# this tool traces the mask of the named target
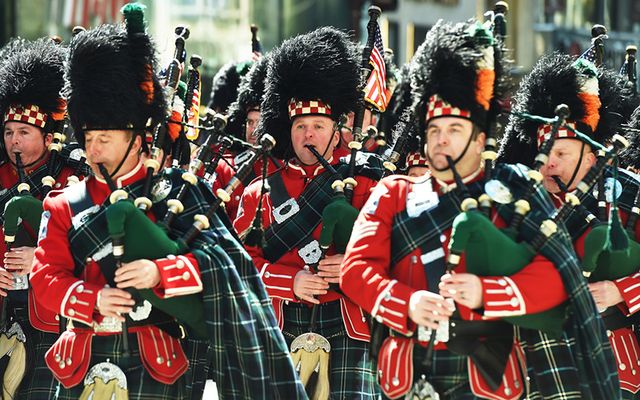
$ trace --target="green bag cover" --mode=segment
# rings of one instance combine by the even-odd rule
[[[465,253],[465,264],[468,272],[479,276],[509,276],[519,271],[532,261],[535,254],[532,248],[526,243],[518,243],[513,240],[509,231],[497,228],[485,215],[475,209],[459,214],[454,220],[449,244],[451,252],[460,254]],[[520,327],[539,330],[557,338],[562,335],[562,327],[566,318],[566,304],[562,304],[551,309],[538,313],[512,317],[503,317],[502,319]]]
[[[4,216],[5,221],[3,227],[5,236],[14,236],[17,234],[20,221],[26,222],[30,227],[36,231],[38,230],[43,210],[42,202],[29,194],[16,196],[9,200],[5,205]]]
[[[617,248],[612,241],[612,229],[609,224],[600,224],[593,228],[587,235],[584,242],[584,256],[582,262],[583,270],[591,273],[588,279],[591,282],[596,282],[604,280],[611,280],[618,279],[636,272],[640,264],[640,244],[628,237],[627,232],[621,229],[614,232],[619,235],[625,235],[628,243],[626,248]]]
[[[337,253],[343,254],[349,241],[355,221],[359,214],[358,210],[351,205],[343,194],[336,194],[331,200],[329,204],[324,208],[322,215],[322,226],[319,243],[323,247],[327,247],[333,242]]]
[[[120,201],[107,206],[106,213],[109,232],[112,238],[123,238],[124,248],[123,262],[129,262],[141,259],[154,259],[163,258],[169,255],[177,255],[187,251],[176,242],[170,239],[162,228],[153,222],[130,201]],[[159,298],[151,289],[138,290],[140,297],[148,301],[156,308],[174,317],[180,322],[188,326],[193,336],[200,339],[206,338],[206,331],[203,304],[200,294],[182,295],[164,299]]]

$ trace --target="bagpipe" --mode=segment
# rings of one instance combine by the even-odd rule
[[[592,214],[587,217],[591,229],[584,239],[584,254],[582,262],[584,276],[591,282],[596,282],[604,280],[615,280],[632,274],[640,270],[640,245],[636,239],[636,228],[640,203],[640,185],[635,181],[636,192],[632,208],[624,227],[622,223],[619,212],[618,199],[622,193],[618,193],[618,172],[617,163],[609,168],[612,176],[606,180],[612,183],[610,188],[603,182],[598,188],[598,198],[599,218],[595,218]],[[607,216],[607,203],[611,204]]]
[[[201,232],[209,228],[209,220],[214,217],[221,204],[228,201],[232,192],[249,173],[254,163],[263,152],[268,152],[276,142],[270,135],[264,135],[259,145],[252,147],[253,154],[250,161],[243,165],[225,188],[218,190],[216,201],[209,205],[207,212],[203,214],[196,214],[193,218],[193,223],[187,230],[183,225],[181,231],[185,234],[176,238],[173,224],[185,208],[184,201],[189,191],[199,184],[196,174],[209,154],[208,139],[196,158],[191,162],[188,170],[181,173],[182,184],[174,198],[166,200],[167,210],[163,217],[154,223],[145,213],[154,207],[149,206],[153,179],[157,172],[155,167],[160,164],[159,159],[154,162],[147,161],[148,167],[144,185],[144,192],[141,197],[142,201],[138,200],[131,201],[126,191],[115,187],[107,171],[102,171],[103,176],[112,188],[108,206],[106,210],[108,228],[113,244],[113,254],[117,264],[142,259],[157,259],[172,255],[184,254],[189,251],[189,246]],[[190,335],[197,338],[206,338],[206,331],[202,299],[196,294],[179,296],[160,299],[151,289],[133,290],[135,298],[146,301],[152,306],[174,318],[187,327]],[[160,154],[155,144],[151,154]]]
[[[530,263],[537,254],[542,254],[555,263],[563,261],[545,245],[558,231],[558,227],[572,210],[579,206],[607,164],[626,144],[625,139],[618,135],[614,136],[611,148],[603,150],[603,156],[588,172],[579,184],[576,193],[566,193],[567,202],[558,210],[550,211],[548,202],[538,191],[544,193],[541,186],[542,176],[538,170],[546,164],[557,130],[561,127],[572,129],[565,124],[569,109],[563,105],[556,108],[556,118],[550,119],[527,115],[520,116],[553,126],[550,138],[544,142],[536,159],[534,169],[526,171],[526,176],[513,177],[510,170],[503,166],[494,170],[494,176],[484,184],[485,193],[497,204],[497,213],[509,224],[504,228],[497,228],[486,213],[480,211],[478,200],[472,196],[456,170],[454,162],[449,158],[449,166],[453,173],[457,188],[461,196],[461,212],[453,221],[447,261],[447,271],[453,271],[459,264],[464,253],[466,272],[480,276],[509,276],[518,272]],[[451,351],[469,356],[492,388],[499,388],[504,364],[512,343],[490,338],[462,338],[459,334],[457,338],[450,337],[447,346]],[[504,322],[524,328],[538,330],[552,337],[560,337],[568,314],[568,304],[564,303],[542,312],[501,318]],[[459,318],[456,311],[450,321],[450,326],[455,326]],[[432,331],[429,347],[431,352],[436,332]],[[574,131],[579,137],[588,139],[584,134]],[[490,249],[500,249],[499,257]]]
[[[597,218],[583,206],[582,216],[591,229],[584,239],[584,255],[582,260],[583,274],[591,282],[596,282],[604,280],[615,280],[634,273],[640,270],[640,245],[636,239],[636,228],[638,217],[640,213],[640,183],[635,180],[619,188],[619,171],[616,159],[612,165],[608,167],[610,177],[606,177],[604,173],[598,181],[597,190]],[[633,93],[637,93],[636,80],[636,57],[637,47],[627,45],[625,61],[620,71],[621,75],[626,77]],[[626,201],[630,209],[626,224],[623,228],[620,217],[618,203],[621,195],[633,188],[637,188],[633,201]],[[606,34],[606,28],[599,26],[593,26],[592,35],[598,35],[594,41]],[[598,150],[598,161],[604,156],[602,150]],[[632,197],[626,193],[625,198]]]
[[[2,384],[3,398],[6,396],[12,398],[16,393],[19,385],[25,374],[27,362],[27,354],[25,345],[27,338],[18,321],[9,321],[8,310],[8,298],[4,298],[0,311],[0,353],[3,359],[8,356],[8,360],[2,360]],[[13,204],[9,209],[9,216],[5,210],[5,243],[7,251],[10,251],[11,247],[15,240],[20,216],[24,216],[25,220],[32,226],[38,226],[40,217],[37,213],[38,208],[42,213],[42,203],[31,195],[29,191],[30,187],[26,182],[24,168],[21,160],[20,153],[15,153],[16,163],[19,179],[18,186],[19,196],[12,199],[7,205]],[[28,275],[22,275],[12,272],[14,282],[12,290],[24,290],[29,288]],[[11,226],[7,232],[6,220],[15,221],[15,228]]]
[[[459,263],[461,254],[465,254],[465,263],[468,272],[481,276],[508,276],[514,274],[530,263],[533,257],[541,251],[547,241],[553,236],[572,210],[576,209],[589,194],[590,189],[604,170],[608,162],[629,143],[620,135],[614,135],[611,148],[607,149],[590,139],[585,135],[564,124],[568,111],[565,106],[557,108],[557,115],[553,120],[527,115],[521,117],[552,125],[552,135],[543,144],[535,161],[535,169],[528,171],[528,187],[521,189],[522,195],[513,205],[512,217],[509,226],[504,229],[499,229],[488,219],[475,211],[477,207],[477,201],[467,196],[461,205],[462,212],[454,221],[451,239],[449,244],[450,252],[448,262],[454,265]],[[575,193],[565,193],[565,203],[551,216],[536,225],[540,229],[537,233],[525,235],[523,222],[529,216],[539,219],[541,215],[533,215],[530,201],[543,180],[539,170],[547,161],[549,152],[553,144],[555,132],[561,127],[573,130],[581,139],[590,141],[593,146],[601,149],[603,154],[578,185]],[[541,313],[503,318],[509,322],[522,327],[540,330],[551,335],[558,335],[565,317],[563,305]],[[500,248],[505,257],[495,257],[488,251],[492,248]],[[489,181],[485,186],[490,194],[493,190]],[[532,221],[528,225],[532,225],[536,222]]]

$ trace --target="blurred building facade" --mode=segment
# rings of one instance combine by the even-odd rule
[[[267,51],[286,38],[326,25],[353,31],[363,44],[366,38],[367,9],[372,0],[138,0],[146,5],[150,31],[155,39],[163,66],[173,57],[175,26],[182,24],[189,25],[191,33],[186,46],[188,54],[200,54],[203,58],[203,102],[207,100],[209,80],[224,62],[245,60],[251,57],[251,41],[250,24],[257,23],[263,48]],[[614,69],[621,65],[627,44],[637,44],[640,31],[640,0],[509,0],[507,45],[513,50],[512,56],[521,73],[528,71],[541,54],[555,50],[577,55],[589,46],[591,26],[596,23],[604,24],[609,30],[609,38],[606,42],[606,63]],[[78,25],[88,27],[107,22],[120,21],[119,9],[127,0],[1,0],[0,5],[0,45],[16,35],[31,39],[46,35],[59,35],[65,40],[70,39],[72,27]],[[394,49],[396,63],[400,65],[408,61],[424,38],[428,29],[440,19],[451,21],[463,21],[471,17],[483,18],[485,11],[493,9],[494,0],[373,0],[384,9],[380,22],[385,46]]]

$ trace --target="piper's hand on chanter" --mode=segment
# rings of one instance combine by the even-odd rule
[[[318,271],[317,275],[323,278],[326,282],[331,283],[339,283],[340,272],[340,268],[344,258],[344,254],[334,254],[336,255],[327,256],[323,259],[319,261],[318,266]]]
[[[21,247],[14,248],[4,254],[4,265],[7,270],[18,274],[19,275],[27,275],[32,271],[35,248],[31,247],[23,246]]]
[[[408,314],[411,320],[418,325],[437,330],[439,322],[444,322],[448,321],[454,310],[451,304],[442,296],[426,290],[421,290],[412,294],[409,303],[409,307]]]
[[[482,307],[483,303],[483,297],[482,284],[480,278],[474,274],[464,273],[457,273],[453,274],[446,274],[442,276],[441,281],[439,285],[440,293],[443,297],[452,299],[457,303],[472,309],[476,309]]]
[[[598,309],[603,310],[624,301],[617,286],[611,281],[606,280],[604,281],[596,282],[587,284]]]
[[[314,297],[317,296],[326,294],[329,288],[329,284],[325,280],[325,279],[306,270],[301,270],[295,275],[293,289],[295,296],[302,300],[304,300],[314,304],[320,304],[319,300]]]
[[[113,317],[120,321],[124,322],[124,316],[121,314],[126,314],[132,311],[135,302],[132,297],[131,294],[121,289],[106,287],[99,291],[96,304],[96,308],[100,313],[102,315],[106,317]]]
[[[116,270],[114,280],[118,288],[123,289],[132,287],[138,289],[150,289],[155,287],[160,283],[161,277],[157,265],[153,262],[147,259],[140,259],[128,263],[124,263]]]
[[[14,283],[14,279],[12,274],[4,268],[0,267],[0,296],[5,297],[7,296],[9,290],[13,289]]]

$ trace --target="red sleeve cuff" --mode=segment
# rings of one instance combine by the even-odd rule
[[[613,281],[620,293],[628,310],[628,314],[631,315],[640,310],[640,273],[636,273]]]
[[[102,289],[102,286],[90,283],[80,280],[78,280],[69,287],[66,292],[61,303],[60,314],[67,318],[79,321],[89,325],[93,322],[94,309],[96,304],[98,291]]]
[[[301,270],[294,267],[289,267],[276,264],[272,264],[265,262],[262,266],[258,266],[260,275],[267,291],[270,297],[274,297],[289,301],[298,302],[293,290],[293,285],[296,274]]]
[[[514,281],[508,277],[481,277],[483,294],[484,312],[484,317],[501,317],[522,315],[526,314],[526,308],[522,293]]]
[[[197,261],[192,253],[184,255],[176,256],[171,255],[166,258],[160,259],[154,261],[159,271],[161,278],[160,284],[153,290],[156,295],[161,298],[167,298],[176,296],[192,294],[201,292],[203,288]]]
[[[382,323],[403,334],[407,335],[411,333],[415,326],[411,323],[408,315],[409,301],[414,290],[400,283],[396,280],[392,280],[388,284],[379,294],[374,304],[371,314],[378,322]]]

